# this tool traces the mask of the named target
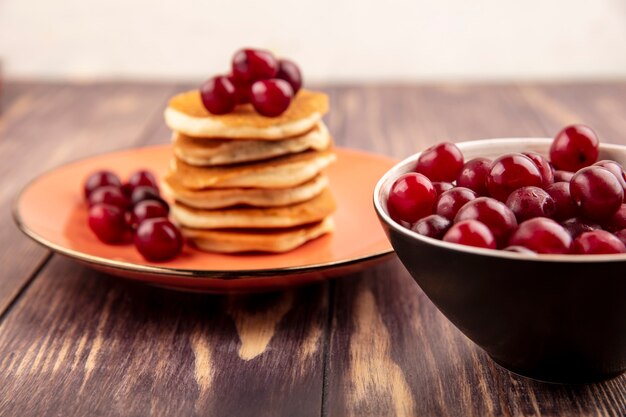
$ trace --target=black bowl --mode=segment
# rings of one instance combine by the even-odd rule
[[[591,382],[614,377],[626,370],[626,255],[534,255],[476,248],[444,242],[417,234],[393,221],[388,214],[386,202],[390,186],[397,177],[413,170],[419,153],[397,164],[381,178],[374,191],[374,205],[386,233],[399,258],[428,297],[454,325],[489,354],[494,361],[515,373],[543,381],[567,383]],[[480,156],[494,158],[505,153],[532,151],[547,155],[551,139],[493,139],[458,143],[467,160]],[[600,159],[612,159],[626,165],[626,146],[601,145]]]

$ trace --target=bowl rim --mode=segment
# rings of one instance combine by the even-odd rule
[[[548,254],[538,254],[534,255],[495,249],[480,248],[448,242],[421,235],[399,224],[391,218],[387,211],[386,206],[381,200],[383,188],[400,175],[407,172],[406,165],[415,164],[422,152],[418,152],[400,161],[387,171],[379,180],[374,188],[373,197],[374,207],[380,219],[390,228],[408,238],[430,245],[453,251],[484,256],[511,259],[525,261],[556,262],[574,262],[578,263],[597,262],[621,262],[626,261],[626,254],[606,254],[578,255],[566,254],[562,255]],[[470,149],[484,147],[488,145],[509,145],[522,141],[528,144],[543,145],[550,144],[553,138],[537,137],[515,137],[511,138],[498,138],[460,141],[455,143],[463,152],[464,148]],[[626,146],[614,144],[601,143],[599,149],[620,152],[626,152]]]

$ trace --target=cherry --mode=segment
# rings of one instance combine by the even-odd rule
[[[134,172],[133,172],[129,178],[127,183],[131,190],[131,194],[135,187],[142,186],[146,186],[151,187],[158,190],[158,185],[155,176],[150,171],[146,170],[139,170]]]
[[[207,111],[213,114],[218,115],[226,114],[232,112],[237,102],[237,98],[235,86],[233,84],[226,76],[216,76],[206,81],[200,88],[200,93],[202,102]]]
[[[167,217],[169,212],[169,207],[160,201],[154,200],[144,200],[137,203],[132,209],[130,216],[130,225],[135,228],[145,220],[150,218]]]
[[[554,173],[554,182],[569,182],[574,175],[574,172],[560,170],[556,170]]]
[[[519,225],[518,229],[512,234],[508,245],[518,246],[522,246],[538,253],[549,254],[566,254],[570,252],[570,248],[572,244],[572,239],[569,233],[560,225],[551,219],[541,217],[537,217],[525,221]]]
[[[537,255],[537,253],[525,247],[521,246],[509,246],[503,249],[505,251],[513,252],[530,255]]]
[[[625,245],[626,245],[626,229],[623,229],[619,231],[614,233],[615,236]]]
[[[463,155],[459,148],[451,142],[442,142],[427,149],[421,153],[417,161],[415,171],[426,176],[432,181],[442,181],[451,182],[455,180],[463,167],[464,162]]]
[[[580,254],[613,254],[624,253],[626,252],[626,248],[623,242],[616,236],[604,230],[594,230],[594,231],[583,233],[573,241],[573,253]]]
[[[470,220],[472,219],[459,222],[453,225],[444,236],[443,240],[447,242],[456,243],[464,245],[482,248],[495,249],[496,247],[496,241],[490,229],[484,224],[476,220]]]
[[[510,194],[506,201],[506,205],[515,215],[518,223],[534,217],[552,217],[556,211],[556,205],[553,199],[547,192],[540,188],[531,186],[517,189]]]
[[[606,220],[605,229],[612,232],[624,229],[626,228],[626,203],[621,205],[617,212],[607,221]]]
[[[436,214],[432,214],[421,219],[415,223],[410,229],[417,233],[425,236],[437,239],[441,239],[447,231],[452,225],[452,221],[444,217]]]
[[[294,97],[301,88],[303,83],[302,78],[301,72],[297,64],[289,60],[285,59],[281,59],[279,62],[279,68],[277,73],[276,78],[281,79],[287,81],[291,86],[293,91]]]
[[[127,230],[124,215],[124,211],[118,207],[106,204],[95,204],[90,208],[88,216],[88,223],[90,228],[96,235],[99,239],[105,243],[118,243],[123,241]]]
[[[411,224],[424,217],[432,214],[436,198],[435,190],[430,180],[421,174],[413,173],[408,173],[397,178],[391,187],[387,204],[390,216],[397,222],[403,221]]]
[[[245,104],[250,102],[250,84],[246,82],[243,82],[235,78],[233,74],[226,76],[235,88],[235,99],[237,104]]]
[[[616,176],[622,187],[622,188],[626,190],[626,173],[623,168],[620,164],[614,161],[610,160],[601,160],[592,165],[602,167],[608,170]]]
[[[468,202],[478,197],[475,192],[467,188],[461,187],[455,187],[441,194],[437,200],[435,213],[451,220],[454,219],[459,209]]]
[[[581,214],[590,219],[600,221],[607,219],[615,214],[619,209],[624,197],[624,190],[621,186],[617,178],[609,171],[601,167],[594,166],[581,169],[575,174],[570,183],[570,190],[572,198],[578,207]]]
[[[592,129],[584,125],[572,125],[564,128],[557,134],[552,143],[550,149],[550,160],[558,170],[577,171],[592,164],[597,160],[599,152],[599,141],[597,136]]]
[[[575,217],[577,213],[577,209],[570,193],[570,186],[569,182],[556,182],[545,189],[555,202],[555,212],[552,217],[559,220]]]
[[[96,189],[100,187],[110,185],[114,186],[119,187],[121,186],[121,182],[118,176],[112,172],[105,170],[101,170],[93,173],[87,178],[84,184],[84,195],[85,199],[88,199],[89,195]]]
[[[235,78],[245,83],[250,83],[259,80],[274,78],[277,74],[279,70],[279,63],[271,52],[259,49],[241,49],[234,54],[232,62],[232,73]]]
[[[136,233],[134,241],[136,248],[146,260],[156,262],[170,260],[179,254],[183,245],[183,238],[178,228],[166,218],[151,218],[143,221],[139,226]]]
[[[105,204],[112,205],[118,207],[123,210],[128,206],[129,202],[127,198],[124,194],[120,187],[110,185],[108,186],[103,186],[96,189],[90,194],[88,199],[89,207],[98,204]]]
[[[146,186],[137,186],[133,191],[131,195],[131,205],[134,206],[140,202],[146,200],[155,200],[166,206],[168,206],[167,204],[161,197],[158,190],[152,187]]]
[[[592,231],[597,230],[601,228],[601,226],[583,218],[578,217],[574,217],[561,222],[561,224],[571,236],[574,239],[583,233]]]
[[[275,79],[255,81],[251,88],[251,102],[256,111],[260,114],[267,117],[276,117],[283,113],[289,106],[294,94],[292,89],[289,83],[283,80]]]
[[[514,213],[504,204],[492,198],[486,197],[480,197],[466,203],[457,213],[453,222],[457,223],[466,220],[477,220],[486,225],[492,232],[499,246],[504,246],[510,235],[517,226],[517,222]]]
[[[541,187],[544,189],[554,182],[554,173],[553,169],[548,160],[541,155],[537,153],[533,152],[524,152],[523,154],[533,161],[539,170],[542,177],[542,182]]]
[[[435,189],[437,196],[438,196],[451,189],[454,188],[454,184],[453,184],[449,182],[435,181],[436,182],[432,182],[432,184]]]
[[[488,196],[489,194],[486,184],[488,174],[491,168],[492,162],[490,159],[484,158],[475,158],[465,163],[457,178],[457,186],[469,188],[480,196]]]
[[[526,186],[541,186],[543,180],[540,171],[532,160],[521,153],[505,154],[495,160],[487,177],[487,188],[491,196],[501,201],[505,201],[511,192],[519,188]]]

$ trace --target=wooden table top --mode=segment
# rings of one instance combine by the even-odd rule
[[[120,83],[65,84],[9,81],[2,88],[0,118],[0,378],[0,415],[5,416],[320,416],[366,415],[431,416],[540,416],[626,416],[626,375],[599,384],[570,386],[544,384],[515,376],[497,366],[438,312],[397,260],[351,276],[277,294],[226,296],[178,293],[136,284],[97,273],[45,250],[22,235],[12,223],[10,209],[13,198],[25,183],[41,172],[69,160],[113,150],[169,141],[169,133],[161,117],[167,98],[189,85]],[[626,144],[626,83],[382,86],[337,86],[322,88],[331,95],[331,111],[327,121],[338,145],[364,149],[403,158],[438,141],[499,137],[552,136],[564,125],[580,121],[594,127],[603,141]]]

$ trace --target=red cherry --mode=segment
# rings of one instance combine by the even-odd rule
[[[534,217],[546,217],[550,218],[556,213],[556,205],[552,197],[545,191],[538,187],[522,187],[512,192],[507,199],[506,204],[508,208],[512,210],[516,217],[518,223]]]
[[[582,169],[575,174],[570,183],[570,190],[572,198],[578,207],[581,214],[590,219],[602,222],[615,214],[620,207],[624,198],[624,190],[621,186],[617,178],[609,171],[601,167],[592,166]]]
[[[131,190],[131,194],[136,187],[141,186],[146,186],[151,187],[158,190],[158,186],[157,181],[153,173],[147,170],[139,170],[134,172],[133,172],[129,178],[127,183]]]
[[[545,189],[555,202],[555,212],[552,217],[559,220],[575,217],[577,213],[577,209],[570,193],[570,186],[569,182],[556,182]]]
[[[578,217],[574,217],[561,222],[561,224],[571,236],[574,239],[583,233],[592,231],[600,229],[600,225],[593,223],[586,219]]]
[[[243,49],[236,52],[232,61],[232,75],[242,82],[250,84],[258,80],[268,79],[273,78],[277,75],[279,68],[278,62],[272,53],[268,51],[259,49]]]
[[[134,241],[136,248],[146,260],[156,262],[170,260],[179,254],[182,248],[183,243],[183,239],[179,230],[175,225],[165,218],[152,218],[143,221],[139,226],[136,233]]]
[[[542,177],[542,181],[541,188],[545,189],[554,182],[554,171],[548,160],[541,155],[537,153],[533,152],[524,152],[523,154],[533,161],[539,170]]]
[[[231,74],[226,77],[230,80],[235,88],[235,99],[237,104],[245,104],[250,102],[250,84],[239,80],[234,77],[235,76]]]
[[[626,229],[623,229],[619,231],[614,233],[615,236],[625,245],[626,245]]]
[[[610,160],[601,160],[592,165],[602,167],[614,174],[620,183],[622,187],[626,193],[626,173],[623,168],[620,164],[614,161]]]
[[[522,246],[538,253],[549,254],[569,254],[572,243],[572,239],[568,232],[560,225],[551,219],[541,217],[537,217],[525,221],[519,225],[518,229],[512,234],[508,245],[518,246]]]
[[[84,195],[85,199],[88,199],[89,195],[96,189],[100,187],[110,185],[114,186],[119,187],[121,186],[121,182],[118,176],[112,172],[105,170],[93,172],[85,181],[84,186]]]
[[[417,161],[415,171],[426,176],[432,181],[444,181],[451,182],[455,180],[463,167],[464,162],[463,155],[459,148],[451,142],[443,142],[429,148],[422,152]]]
[[[106,243],[118,243],[123,241],[127,230],[124,215],[124,211],[118,207],[105,204],[96,204],[89,209],[88,222],[90,228],[100,240]]]
[[[622,204],[616,213],[606,222],[605,229],[612,232],[624,229],[626,229],[626,204]]]
[[[421,219],[410,228],[415,232],[422,235],[437,239],[441,239],[450,227],[451,227],[452,223],[450,220],[440,215],[432,214]]]
[[[302,78],[301,72],[297,64],[289,60],[285,59],[281,59],[279,62],[279,69],[276,78],[281,79],[287,81],[291,86],[293,91],[294,97],[301,88],[303,83]]]
[[[454,188],[454,184],[453,184],[449,182],[435,181],[436,182],[432,182],[432,184],[436,192],[437,196],[439,196],[445,192],[453,188]]]
[[[557,169],[554,173],[554,182],[569,182],[573,176],[574,172],[558,170]]]
[[[491,231],[500,247],[505,245],[510,235],[517,226],[517,222],[514,213],[504,204],[492,198],[486,197],[479,197],[465,204],[458,212],[454,220],[455,223],[466,220],[477,220],[487,226]]]
[[[200,88],[200,93],[202,102],[207,111],[213,114],[219,115],[231,113],[237,103],[237,99],[235,87],[231,81],[225,76],[216,76],[206,81]]]
[[[131,206],[134,206],[140,202],[146,200],[155,200],[166,206],[168,206],[167,204],[161,197],[158,190],[152,187],[144,186],[137,186],[133,191],[131,195]]]
[[[526,156],[519,153],[505,154],[495,160],[487,177],[487,188],[491,196],[501,201],[505,201],[511,192],[519,188],[526,186],[535,186],[540,187],[543,180],[540,171],[532,160]]]
[[[599,152],[599,141],[597,136],[591,128],[583,125],[572,125],[564,128],[557,134],[550,147],[550,158],[552,163],[558,170],[577,171],[592,164],[597,160]]]
[[[397,178],[391,187],[387,204],[388,210],[391,217],[397,222],[403,221],[411,224],[424,217],[432,214],[436,198],[436,194],[433,186],[429,179],[421,174],[413,173],[408,173]]]
[[[435,211],[439,215],[451,220],[454,219],[460,208],[468,202],[478,197],[475,192],[467,188],[461,187],[456,187],[445,192],[438,198]]]
[[[128,206],[129,202],[127,198],[122,191],[120,187],[114,186],[104,186],[96,189],[91,193],[88,199],[89,207],[98,204],[103,204],[112,205],[118,207],[123,210]]]
[[[277,79],[255,81],[251,88],[251,102],[256,111],[260,114],[267,117],[276,117],[283,113],[289,106],[293,97],[293,91],[290,85],[286,81]]]
[[[156,200],[144,200],[137,203],[133,208],[130,215],[130,222],[132,227],[136,227],[145,220],[150,218],[167,217],[169,213],[169,207],[161,202]]]
[[[623,242],[619,238],[608,232],[603,230],[594,230],[596,231],[587,232],[582,234],[576,238],[573,244],[573,252],[577,254],[617,254],[626,252],[626,248]]]
[[[488,174],[491,169],[492,161],[486,158],[475,158],[465,163],[457,178],[457,186],[469,188],[480,196],[488,196],[489,194],[486,183]]]
[[[444,236],[443,241],[481,248],[496,249],[496,241],[490,229],[484,224],[476,220],[464,220],[453,225]]]

